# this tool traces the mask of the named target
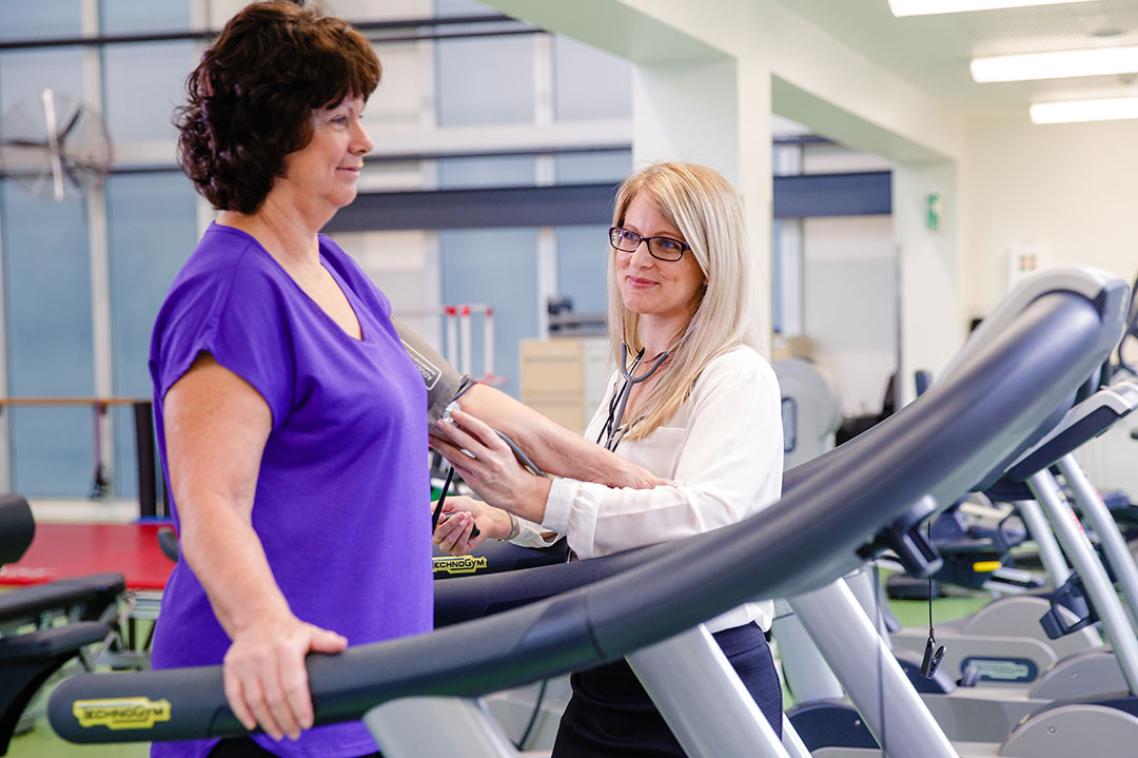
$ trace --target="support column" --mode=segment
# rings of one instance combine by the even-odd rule
[[[640,168],[656,161],[673,160],[701,163],[720,171],[742,195],[749,249],[757,264],[760,291],[756,293],[763,341],[762,352],[769,356],[771,261],[772,163],[770,127],[770,72],[765,66],[728,57],[718,57],[705,60],[672,62],[643,62],[635,65],[633,79],[633,167]]]
[[[934,380],[966,338],[966,326],[960,303],[960,280],[957,247],[960,207],[957,191],[957,168],[953,162],[898,164],[893,171],[893,221],[898,263],[898,391],[897,408],[915,398],[914,371],[923,368],[932,372]],[[930,219],[930,199],[935,198],[934,218]]]
[[[106,196],[104,190],[100,188],[89,192],[86,198],[90,258],[91,322],[93,352],[94,394],[100,398],[113,397],[114,391],[110,266]],[[97,464],[102,467],[111,486],[106,494],[113,497],[115,489],[115,415],[110,409],[103,412],[96,409],[96,430],[100,455]],[[103,112],[102,50],[92,46],[87,48],[84,57],[84,88],[88,102],[97,112]],[[100,32],[100,26],[97,0],[84,0],[81,6],[83,33],[96,37]]]

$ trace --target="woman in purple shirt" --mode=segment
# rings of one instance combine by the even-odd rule
[[[249,5],[231,20],[188,79],[189,102],[178,114],[180,161],[196,187],[220,212],[176,279],[157,318],[150,355],[160,452],[184,559],[177,564],[165,592],[153,650],[154,668],[224,663],[225,691],[236,716],[251,730],[258,726],[266,733],[234,740],[154,744],[154,756],[242,755],[361,756],[377,750],[361,723],[312,728],[313,715],[304,656],[431,630],[432,604],[425,388],[390,322],[390,302],[335,243],[317,233],[339,209],[353,201],[364,155],[374,147],[361,122],[362,109],[380,79],[380,64],[367,40],[343,21],[284,2]]]
[[[375,753],[376,747],[361,722],[311,728],[314,720],[304,656],[431,630],[433,606],[425,386],[392,325],[390,302],[334,242],[318,233],[339,209],[353,201],[363,157],[373,146],[361,123],[362,109],[380,79],[380,64],[367,41],[343,21],[285,2],[253,3],[231,19],[188,79],[189,103],[178,114],[180,163],[197,188],[220,212],[174,282],[156,320],[150,354],[159,448],[183,555],[165,589],[152,655],[155,669],[224,664],[225,691],[233,712],[247,728],[264,730],[248,737],[153,745],[156,757],[262,755],[350,757]],[[566,431],[491,387],[475,386],[463,402],[515,438],[546,471],[628,486],[653,486],[657,478]]]

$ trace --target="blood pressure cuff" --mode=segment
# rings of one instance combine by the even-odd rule
[[[418,369],[422,377],[428,393],[428,426],[432,425],[443,416],[445,408],[471,384],[470,378],[457,372],[451,364],[422,338],[398,320],[392,319],[406,352]]]

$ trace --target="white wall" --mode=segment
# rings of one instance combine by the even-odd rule
[[[880,412],[886,383],[896,364],[897,273],[892,220],[889,216],[810,218],[803,223],[804,271],[803,297],[805,332],[812,342],[814,360],[836,384],[844,416]]]
[[[1091,265],[1132,280],[1138,269],[1138,126],[1134,121],[1104,122],[1095,124],[1034,126],[1024,117],[970,123],[961,192],[966,220],[962,249],[965,266],[965,307],[968,315],[981,315],[989,310],[1006,290],[1006,252],[1015,246],[1027,245],[1042,251],[1044,262],[1054,265]]]
[[[1104,269],[1132,282],[1138,270],[1138,126],[1132,121],[1087,124],[1035,126],[1023,116],[970,123],[960,192],[965,218],[963,237],[964,281],[962,301],[966,317],[985,315],[1006,290],[1008,278],[1007,251],[1014,249],[1037,250],[1043,265],[1085,265]],[[1125,423],[1088,445],[1078,454],[1093,482],[1102,489],[1119,488],[1138,499],[1138,443],[1128,437],[1134,422]]]

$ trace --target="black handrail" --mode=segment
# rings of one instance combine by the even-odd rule
[[[894,416],[837,451],[824,476],[811,476],[777,503],[736,526],[671,543],[663,553],[627,571],[565,595],[425,635],[352,648],[338,656],[311,656],[308,667],[318,724],[358,718],[375,705],[401,697],[425,695],[475,696],[610,660],[669,637],[755,597],[791,596],[825,584],[860,564],[858,549],[926,494],[947,506],[1001,460],[1011,456],[1110,352],[1121,331],[1120,307],[1110,308],[1068,291],[1038,297],[993,344],[973,352],[952,377]],[[81,675],[64,682],[53,694],[48,712],[53,726],[65,739],[81,742],[187,739],[244,733],[225,703],[220,666],[116,675]]]
[[[406,41],[413,39],[457,38],[493,34],[537,33],[543,30],[527,25],[521,28],[480,32],[471,30],[447,33],[437,31],[433,33],[413,35],[383,36],[391,31],[424,27],[472,26],[506,24],[518,25],[523,23],[502,13],[459,16],[348,22],[371,41],[385,42]],[[0,52],[57,47],[80,46],[93,46],[190,41],[209,41],[220,35],[220,30],[199,30],[184,29],[175,30],[43,38],[0,39]]]

